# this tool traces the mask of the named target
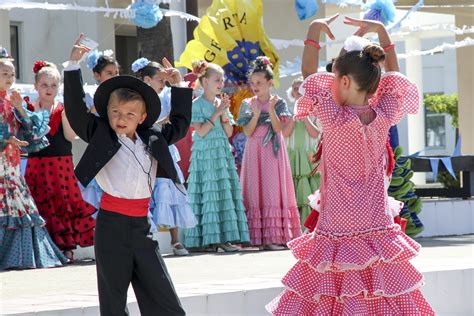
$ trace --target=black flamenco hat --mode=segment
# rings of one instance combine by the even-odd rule
[[[99,115],[103,118],[107,119],[107,108],[110,96],[113,91],[122,88],[126,88],[137,91],[143,98],[145,102],[147,116],[144,122],[138,126],[138,129],[148,129],[155,123],[159,116],[161,111],[161,103],[158,95],[154,89],[139,79],[128,75],[121,75],[109,79],[100,84],[95,93],[94,98],[94,105]]]

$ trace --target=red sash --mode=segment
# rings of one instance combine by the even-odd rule
[[[149,204],[150,198],[138,199],[128,199],[115,197],[104,192],[101,200],[100,207],[101,209],[122,214],[125,215],[135,217],[143,217],[148,215]]]

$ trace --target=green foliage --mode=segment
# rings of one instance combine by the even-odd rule
[[[438,177],[437,181],[441,183],[447,188],[460,188],[460,172],[457,172],[456,175],[457,179],[454,179],[450,173],[442,171],[438,173]]]
[[[452,118],[452,124],[454,128],[459,128],[458,121],[458,97],[457,93],[452,95],[427,95],[424,99],[424,103],[427,109],[434,112],[439,113],[445,113],[449,114]]]

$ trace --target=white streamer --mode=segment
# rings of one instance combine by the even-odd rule
[[[397,54],[398,59],[405,59],[409,57],[416,56],[421,56],[432,55],[436,53],[442,52],[446,50],[458,49],[463,47],[474,46],[474,39],[468,37],[461,41],[457,41],[453,43],[444,43],[431,49],[422,51],[416,50],[409,52],[405,54]],[[296,57],[293,61],[286,61],[280,65],[280,78],[290,76],[295,76],[301,74],[301,64],[302,62],[300,57]],[[325,71],[325,69],[320,67],[317,72]]]
[[[55,10],[57,11],[66,10],[96,13],[104,13],[104,17],[110,17],[111,15],[115,18],[119,17],[129,19],[135,17],[135,10],[131,10],[127,8],[92,7],[88,6],[81,6],[74,4],[56,4],[32,2],[27,1],[23,2],[15,1],[11,1],[7,3],[0,4],[0,9],[4,9],[8,10],[15,9],[34,9]],[[200,18],[184,12],[173,10],[161,9],[165,16],[171,17],[172,16],[179,17],[188,21],[195,21],[199,22]]]

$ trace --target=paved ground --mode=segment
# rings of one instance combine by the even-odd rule
[[[249,250],[238,253],[196,254],[186,257],[165,256],[165,261],[180,295],[188,295],[204,288],[222,291],[231,287],[237,283],[254,284],[267,281],[278,281],[295,261],[290,251],[264,252]],[[87,301],[93,302],[97,300],[95,264],[89,261],[76,263],[59,268],[0,272],[1,283],[0,294],[1,300],[0,309],[12,310],[12,306],[16,309],[21,302],[38,302],[48,295],[55,296],[59,294],[66,296],[88,297]],[[423,272],[447,269],[461,269],[474,267],[474,235],[416,239],[424,246],[418,257],[413,260],[413,264]]]
[[[187,283],[233,280],[244,278],[265,277],[280,277],[294,264],[295,260],[289,251],[266,252],[254,251],[245,251],[237,253],[197,254],[186,257],[177,257],[169,256],[165,257],[165,261],[175,284],[179,287]],[[95,266],[94,262],[81,262],[58,268],[0,272],[1,292],[2,301],[24,295],[34,297],[41,293],[45,296],[49,293],[61,293],[96,292],[96,283]],[[422,271],[432,271],[441,267],[474,267],[474,234],[464,236],[416,239],[424,246],[419,256],[413,260],[414,265]]]

